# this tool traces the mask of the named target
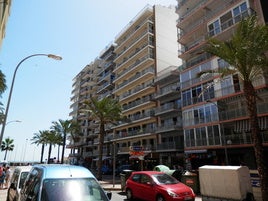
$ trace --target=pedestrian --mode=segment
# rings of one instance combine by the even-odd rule
[[[0,189],[4,189],[5,173],[5,172],[3,168],[4,167],[0,167]]]
[[[5,177],[5,188],[8,188],[9,186],[10,179],[11,177],[11,171],[9,165],[7,168],[6,166]]]

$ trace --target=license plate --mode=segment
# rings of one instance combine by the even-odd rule
[[[184,199],[185,201],[188,200],[192,200],[192,197],[185,197]]]

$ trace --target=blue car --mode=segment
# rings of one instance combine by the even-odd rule
[[[111,192],[106,192],[104,191],[95,177],[89,170],[83,167],[79,166],[59,164],[45,164],[41,165],[34,165],[28,175],[26,179],[23,187],[21,191],[21,201],[35,200],[36,201],[68,201],[72,200],[79,201],[87,201],[96,200],[109,201],[111,198]]]

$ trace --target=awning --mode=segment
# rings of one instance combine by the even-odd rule
[[[251,130],[251,126],[249,120],[239,120],[241,121],[236,121],[234,131],[239,133],[244,132],[249,132]],[[266,116],[264,117],[259,117],[258,120],[259,126],[261,130],[263,130],[268,129],[268,117]]]

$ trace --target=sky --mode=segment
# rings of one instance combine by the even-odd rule
[[[69,115],[71,102],[71,95],[73,79],[85,66],[95,59],[106,46],[111,43],[119,32],[148,4],[153,5],[158,4],[167,6],[172,5],[176,5],[177,0],[74,0],[32,0],[20,1],[12,0],[11,11],[6,27],[6,34],[0,49],[0,69],[5,74],[8,88],[0,99],[1,102],[6,106],[7,99],[9,92],[14,71],[19,62],[26,57],[33,54],[53,54],[61,56],[63,60],[59,61],[48,58],[44,56],[38,56],[27,59],[19,66],[16,76],[3,139],[9,137],[14,140],[15,150],[7,153],[7,161],[40,161],[41,146],[34,145],[31,140],[34,134],[44,130],[49,130],[53,121],[72,119]],[[52,157],[57,157],[57,147],[53,147]],[[4,152],[0,152],[0,160],[4,160]],[[69,152],[67,148],[65,156],[67,156]],[[43,159],[47,159],[46,153]]]

